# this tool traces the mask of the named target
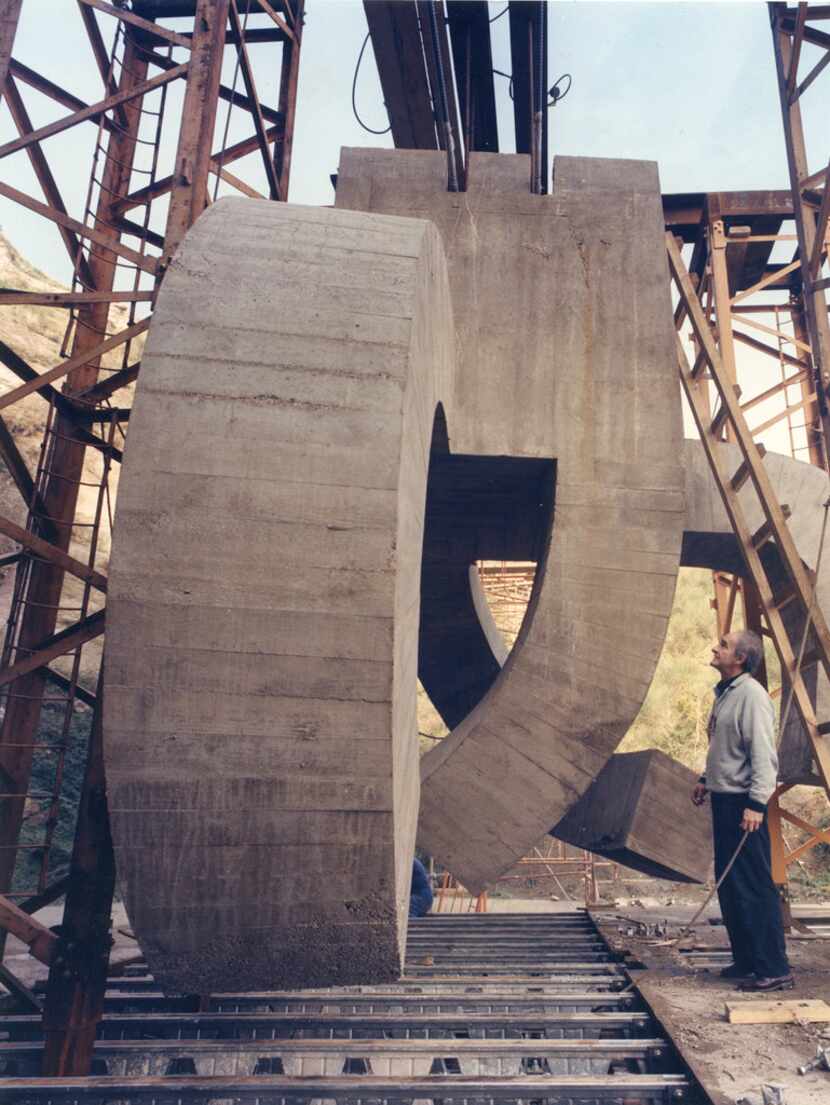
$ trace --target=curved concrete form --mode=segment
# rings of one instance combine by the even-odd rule
[[[405,934],[418,801],[416,700],[420,570],[429,452],[447,448],[442,402],[451,400],[455,331],[439,234],[425,221],[243,200],[220,200],[191,229],[164,282],[146,349],[120,489],[109,587],[105,729],[110,806],[120,879],[132,923],[155,977],[165,989],[190,992],[338,984],[398,977]]]
[[[612,755],[590,787],[551,829],[551,835],[650,875],[680,881],[703,881],[709,875],[711,830],[708,807],[696,812],[690,805],[687,816],[679,823],[676,810],[685,808],[696,776],[681,764],[653,751]],[[702,448],[696,440],[684,441],[685,499],[682,565],[742,573],[743,567],[738,547]],[[806,567],[815,570],[823,511],[830,487],[826,474],[816,467],[771,452],[764,460],[780,501],[788,503],[793,511],[789,525]],[[450,641],[441,635],[441,622],[434,626],[430,617],[432,605],[424,601],[421,620],[422,649],[430,646],[443,657],[443,667],[452,671],[455,661],[489,642],[487,671],[493,662],[503,664],[506,652],[493,633],[490,617],[486,619],[487,632],[469,619],[463,621],[466,639]],[[789,782],[805,781],[812,773],[812,749],[797,715],[792,711],[780,744],[781,780]],[[823,717],[830,706],[830,689],[822,673],[812,667],[804,675]],[[816,595],[820,606],[830,606],[830,557],[823,559]],[[803,622],[792,621],[788,626],[796,652],[803,633]],[[732,454],[726,467],[736,469],[740,459],[736,446],[721,446]],[[751,518],[753,529],[761,524],[761,516]],[[458,595],[471,593],[459,583]],[[426,589],[428,565],[425,560],[424,573]]]
[[[651,680],[670,612],[680,552],[683,506],[682,435],[665,256],[663,220],[656,166],[649,163],[556,158],[552,196],[529,194],[527,157],[472,154],[467,193],[447,193],[444,154],[419,151],[344,150],[340,160],[337,207],[426,216],[436,222],[446,250],[458,338],[452,429],[454,452],[556,461],[554,524],[548,526],[530,606],[518,642],[482,700],[438,747],[423,758],[419,842],[474,891],[509,869],[588,788],[636,716]]]

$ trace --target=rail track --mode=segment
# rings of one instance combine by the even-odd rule
[[[558,914],[437,915],[411,923],[405,976],[397,984],[317,990],[214,994],[208,998],[164,997],[141,968],[111,982],[90,1078],[45,1079],[38,1077],[43,1043],[41,1019],[35,1015],[8,1016],[0,1027],[0,1104],[5,1105],[296,1105],[307,1102],[392,1103],[407,1102],[527,1102],[533,1105],[590,1105],[601,1102],[653,1105],[697,1101],[697,1091],[670,1043],[663,1035],[584,911]]]

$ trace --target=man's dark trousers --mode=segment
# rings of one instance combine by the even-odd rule
[[[787,960],[780,900],[771,875],[769,830],[766,813],[759,829],[750,833],[740,853],[718,892],[723,919],[728,933],[735,965],[748,974],[753,971],[757,977],[776,978],[790,974],[790,968]],[[720,879],[743,835],[741,824],[747,796],[743,794],[711,793],[716,879]]]

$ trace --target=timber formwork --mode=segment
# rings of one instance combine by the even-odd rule
[[[197,1012],[192,999],[163,999],[138,964],[126,978],[112,980],[94,1054],[94,1075],[85,1079],[37,1079],[43,1046],[42,1027],[37,1016],[8,1017],[5,1042],[0,1042],[0,1102],[25,1100],[28,1105],[56,1102],[98,1103],[116,1098],[125,1104],[175,1099],[182,1105],[221,1098],[236,1102],[282,1103],[314,1099],[404,1101],[420,1098],[492,1102],[531,1099],[553,1103],[621,1100],[646,1105],[696,1099],[697,1088],[583,910],[553,914],[434,916],[412,921],[405,976],[397,984],[312,991],[211,995]]]

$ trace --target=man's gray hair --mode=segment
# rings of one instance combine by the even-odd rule
[[[733,649],[736,655],[742,655],[744,659],[744,670],[752,674],[757,670],[761,663],[764,653],[763,643],[759,635],[749,629],[736,633]]]

